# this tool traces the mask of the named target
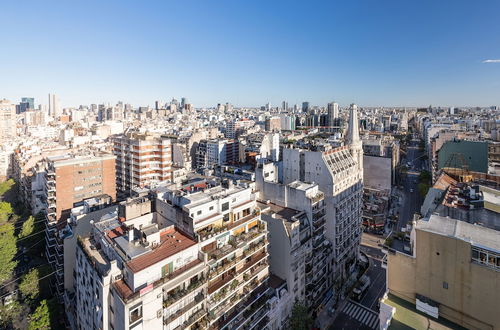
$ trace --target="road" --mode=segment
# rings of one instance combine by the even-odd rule
[[[422,169],[424,165],[424,160],[422,159],[423,151],[419,150],[419,140],[412,140],[407,147],[406,159],[403,159],[402,162],[411,164],[405,177],[402,184],[403,188],[403,199],[400,211],[397,230],[400,231],[402,227],[405,227],[407,223],[413,219],[413,213],[420,212],[420,208],[423,202],[423,198],[420,194],[418,188],[420,169]]]
[[[384,295],[386,288],[386,273],[385,269],[381,267],[381,262],[383,254],[378,245],[383,240],[382,236],[363,233],[360,250],[366,254],[370,260],[370,266],[365,274],[370,278],[371,282],[370,286],[362,298],[359,302],[348,300],[339,306],[339,310],[336,314],[336,316],[329,330],[340,329],[378,329],[378,301]]]

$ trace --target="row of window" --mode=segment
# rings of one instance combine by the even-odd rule
[[[472,260],[478,263],[500,270],[500,254],[484,249],[478,247],[472,246]]]

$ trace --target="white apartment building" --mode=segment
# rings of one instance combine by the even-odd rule
[[[206,323],[206,255],[200,251],[197,242],[170,224],[157,213],[149,213],[129,219],[119,217],[114,213],[104,216],[93,224],[90,235],[78,238],[75,266],[75,283],[76,319],[77,329],[193,329],[203,328]]]
[[[16,136],[16,106],[6,99],[2,99],[0,102],[0,141],[3,145],[8,140]]]
[[[317,308],[327,297],[327,290],[333,286],[333,280],[328,274],[332,273],[333,256],[331,243],[325,238],[325,210],[324,195],[319,189],[318,184],[296,181],[286,185],[279,183],[277,173],[278,169],[275,163],[260,164],[256,170],[256,187],[259,200],[264,201],[261,206],[263,219],[267,222],[270,235],[270,268],[272,273],[285,280],[289,289],[291,305],[294,301],[302,301],[312,309]]]
[[[157,190],[156,209],[158,213],[173,221],[180,230],[197,237],[201,251],[208,255],[208,281],[207,298],[208,320],[211,327],[217,329],[245,329],[249,328],[264,329],[269,320],[269,307],[266,303],[270,294],[267,282],[269,273],[268,256],[267,225],[261,219],[260,213],[252,188],[245,184],[233,185],[227,181],[220,185],[207,181],[197,181],[196,183],[185,186],[181,189],[173,190],[166,188]]]
[[[318,147],[317,150],[293,149],[287,148],[283,149],[283,183],[288,184],[298,180],[303,182],[316,183],[325,196],[326,214],[326,236],[333,245],[334,251],[334,273],[330,274],[337,280],[348,278],[354,268],[358,253],[361,236],[361,216],[363,184],[363,155],[362,144],[359,136],[357,114],[357,107],[353,104],[350,109],[349,128],[345,146],[335,148],[328,145]]]

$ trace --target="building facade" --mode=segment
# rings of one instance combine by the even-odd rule
[[[112,138],[113,148],[113,153],[116,157],[116,183],[117,189],[121,196],[130,195],[133,189],[138,188],[142,188],[166,182],[172,181],[172,147],[170,138],[165,136],[133,133]]]
[[[46,216],[46,256],[52,268],[56,271],[55,284],[58,294],[62,294],[62,290],[64,282],[63,275],[63,241],[66,234],[65,228],[72,208],[82,203],[84,199],[105,195],[112,200],[116,200],[115,171],[115,158],[108,153],[89,157],[60,156],[48,157],[46,162],[45,175],[43,179],[43,206]]]

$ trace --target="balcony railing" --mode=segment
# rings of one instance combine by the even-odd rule
[[[231,261],[227,262],[224,261],[221,265],[218,265],[215,269],[211,270],[209,270],[209,278],[212,279],[221,274],[249,256],[250,255],[251,255],[258,250],[263,248],[267,243],[267,240],[264,240],[242,252],[242,255],[238,257],[232,259]]]
[[[178,301],[190,293],[191,293],[206,283],[206,281],[204,277],[201,278],[196,280],[190,284],[187,288],[178,290],[176,291],[172,294],[167,297],[164,301],[164,307],[167,307],[171,305],[175,302]]]
[[[204,309],[200,309],[200,310],[190,316],[183,324],[185,328],[187,328],[191,326],[195,323],[198,322],[200,323],[200,327],[201,329],[206,327],[206,324],[207,322],[201,319],[207,314],[205,310]]]
[[[201,291],[191,302],[177,310],[177,311],[173,313],[164,320],[164,324],[167,324],[172,322],[190,310],[194,307],[202,302],[204,298],[204,295]]]
[[[219,226],[217,227],[213,227],[209,229],[205,229],[198,231],[198,235],[200,239],[200,241],[203,241],[210,238],[215,236],[220,233],[230,230],[247,222],[254,218],[256,218],[261,213],[258,211],[254,211],[254,212],[246,216],[241,219],[234,222],[228,225]]]
[[[197,259],[178,269],[173,272],[166,275],[153,283],[153,287],[156,288],[177,277],[183,275],[183,273],[203,263],[201,259]],[[115,287],[120,294],[122,298],[126,303],[140,297],[140,291],[132,292],[124,292],[120,290],[116,285]],[[200,267],[200,271],[204,270]],[[130,290],[130,288],[127,289]]]

